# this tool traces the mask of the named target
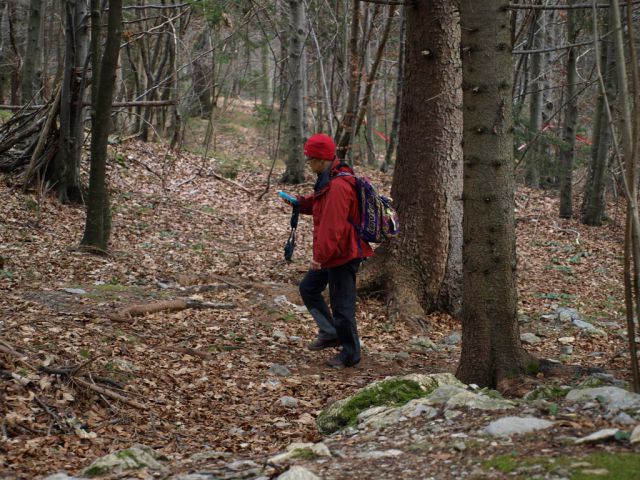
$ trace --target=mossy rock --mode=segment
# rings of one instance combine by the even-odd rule
[[[563,385],[547,385],[543,386],[540,386],[529,392],[525,395],[524,399],[528,401],[532,401],[540,399],[553,401],[561,399],[565,397],[571,389],[571,387]]]
[[[83,475],[87,477],[96,477],[109,474],[119,474],[129,470],[146,469],[165,472],[166,468],[157,460],[166,460],[166,457],[160,454],[149,447],[142,445],[135,445],[131,447],[105,456],[98,459],[83,471]]]
[[[317,420],[319,431],[324,434],[329,434],[348,426],[354,425],[360,413],[372,407],[381,406],[401,406],[414,399],[424,397],[428,395],[441,385],[457,385],[463,387],[465,386],[450,373],[428,375],[414,374],[397,377],[392,377],[370,384],[349,397],[338,401],[326,409],[319,415]]]

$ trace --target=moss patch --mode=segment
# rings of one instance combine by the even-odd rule
[[[638,478],[638,472],[640,472],[640,453],[621,453],[601,452],[582,457],[569,457],[565,456],[556,458],[542,457],[519,457],[515,454],[501,455],[484,462],[482,466],[487,470],[491,469],[508,474],[510,478],[522,479],[530,478],[532,467],[538,466],[546,472],[559,474],[563,476],[568,476],[572,480],[630,480]]]
[[[357,420],[357,416],[363,411],[376,406],[396,406],[403,405],[411,400],[425,396],[429,393],[416,381],[405,379],[389,379],[371,385],[363,389],[344,401],[322,412],[318,418],[318,424],[322,433],[330,433],[346,426],[354,425]]]

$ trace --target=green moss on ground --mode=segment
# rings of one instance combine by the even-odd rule
[[[559,470],[563,470],[566,476],[567,472],[571,480],[631,480],[639,478],[640,466],[640,453],[623,453],[601,452],[581,457],[565,456],[553,458],[545,457],[518,457],[516,453],[498,456],[484,462],[481,466],[486,470],[491,469],[508,474],[510,478],[521,479],[529,478],[531,473],[526,471],[528,467],[539,465],[548,473],[560,473]],[[522,474],[517,471],[523,469]]]
[[[403,405],[411,400],[425,396],[429,393],[416,382],[412,380],[404,379],[391,379],[380,382],[362,390],[354,395],[336,409],[330,407],[319,415],[318,420],[318,425],[323,425],[329,423],[337,426],[337,429],[356,424],[358,415],[365,410],[378,406],[396,406]],[[329,417],[333,417],[333,421],[327,422]],[[325,429],[325,433],[330,433],[329,429]]]

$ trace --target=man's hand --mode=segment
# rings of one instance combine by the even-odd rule
[[[311,260],[310,265],[310,270],[319,270],[322,268],[320,263],[314,260]]]

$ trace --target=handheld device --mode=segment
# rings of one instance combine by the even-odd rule
[[[298,200],[294,197],[282,191],[278,191],[278,195],[283,199],[289,202],[293,205],[297,205],[298,204]]]

